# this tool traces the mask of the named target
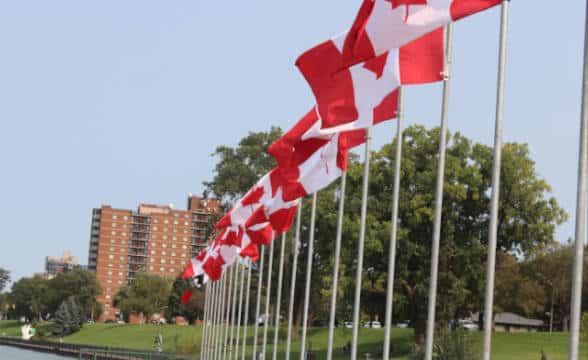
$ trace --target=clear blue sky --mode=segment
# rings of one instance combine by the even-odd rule
[[[347,28],[354,17],[361,0],[235,1],[114,1],[84,2],[72,1],[4,1],[0,6],[0,151],[1,168],[0,205],[0,267],[11,269],[14,279],[42,271],[44,257],[70,249],[83,263],[87,262],[91,209],[107,203],[120,208],[135,208],[139,202],[171,203],[184,208],[187,192],[201,193],[203,181],[211,179],[214,161],[209,155],[218,144],[234,145],[249,132],[267,130],[272,124],[287,129],[312,106],[311,93],[294,66],[295,59],[303,50]],[[561,205],[569,212],[571,221],[558,230],[558,238],[564,240],[573,234],[578,140],[584,12],[584,0],[567,0],[564,6],[552,1],[512,0],[506,94],[505,141],[528,142],[539,173],[550,182]],[[451,88],[450,128],[489,145],[493,135],[499,19],[498,8],[456,24],[454,75]],[[441,86],[433,85],[407,91],[407,122],[436,126],[439,122]],[[394,135],[393,122],[377,127],[375,138],[378,147]]]

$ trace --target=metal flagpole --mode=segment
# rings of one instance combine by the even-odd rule
[[[224,280],[224,277],[221,277],[218,281],[217,301],[216,312],[215,330],[213,334],[213,344],[212,355],[211,359],[217,359],[217,349],[219,341],[219,336],[220,320],[220,315],[222,311],[222,292]]]
[[[280,251],[278,279],[276,302],[274,330],[274,335],[273,352],[272,359],[277,360],[277,355],[279,335],[280,319],[281,299],[283,279],[284,258],[285,254],[285,246],[286,234],[284,231],[281,238]]]
[[[500,39],[499,62],[497,88],[496,113],[493,168],[492,177],[492,191],[490,207],[490,218],[488,247],[487,274],[484,315],[484,333],[483,360],[490,360],[491,356],[491,339],[493,327],[493,309],[497,236],[498,219],[500,188],[500,177],[502,150],[502,141],[505,73],[506,59],[509,5],[509,0],[503,0],[502,5]]]
[[[237,325],[235,345],[235,357],[234,355],[235,360],[238,360],[239,353],[240,339],[241,325],[243,306],[243,297],[245,277],[245,267],[241,263],[240,272],[240,282],[239,299],[239,303],[237,313]]]
[[[232,358],[234,341],[235,319],[236,314],[237,296],[239,281],[239,263],[240,262],[236,261],[234,267],[234,271],[233,275],[234,279],[234,283],[232,299],[232,305],[230,321],[230,326],[229,345],[228,358],[230,359]]]
[[[257,294],[256,309],[254,323],[254,331],[253,348],[252,359],[256,360],[257,342],[258,338],[259,322],[260,313],[261,297],[263,277],[264,259],[265,251],[265,247],[262,246],[261,250],[259,266],[258,274],[259,278],[258,281]]]
[[[246,302],[244,310],[244,326],[243,333],[242,354],[242,360],[245,360],[246,355],[247,335],[248,326],[249,310],[249,303],[251,283],[252,263],[248,260],[247,265],[248,263],[246,293],[245,300]]]
[[[230,323],[230,311],[232,307],[232,292],[234,277],[234,273],[233,268],[227,268],[227,275],[229,282],[227,288],[227,295],[225,315],[225,321],[223,325],[224,329],[223,344],[223,353],[222,360],[227,358],[228,343]],[[234,263],[231,267],[235,267]]]
[[[286,349],[285,360],[289,360],[290,358],[291,339],[293,322],[293,318],[295,295],[297,269],[298,255],[299,251],[300,233],[301,226],[302,206],[302,198],[299,203],[297,211],[297,215],[295,235],[293,243],[293,252],[292,265],[290,287],[290,294],[288,314],[288,324],[286,344]]]
[[[436,302],[438,279],[438,267],[443,201],[444,178],[445,170],[446,151],[448,120],[449,98],[450,72],[452,60],[453,38],[453,24],[451,23],[446,26],[446,39],[445,62],[442,106],[441,125],[439,143],[439,157],[437,171],[435,202],[433,234],[432,241],[430,279],[428,302],[428,314],[426,328],[425,351],[425,360],[431,360],[433,353]]]
[[[209,291],[209,285],[207,282],[205,289],[205,302],[204,306],[203,323],[202,331],[201,344],[200,358],[202,359],[204,354],[204,346],[206,337],[207,327],[206,329],[207,323],[207,311],[210,304]]]
[[[333,355],[333,347],[335,327],[336,303],[337,299],[338,281],[341,242],[342,238],[342,229],[344,212],[345,200],[346,181],[347,173],[343,172],[341,179],[340,190],[340,194],[336,235],[335,245],[334,262],[332,284],[331,303],[330,310],[328,344],[327,355],[327,360],[331,360]]]
[[[317,193],[315,192],[312,197],[311,212],[310,228],[308,246],[307,248],[308,252],[306,275],[304,306],[302,330],[301,347],[300,360],[306,360],[306,341],[310,295],[311,277],[312,265],[313,261],[314,235],[316,216]]]
[[[575,254],[573,268],[573,272],[572,295],[571,299],[569,355],[569,360],[577,360],[579,355],[580,322],[581,312],[583,272],[584,252],[584,245],[586,237],[586,201],[588,162],[588,8],[586,9],[586,16],[584,54],[583,84],[581,126],[580,134],[578,178],[576,217],[575,234]]]
[[[266,290],[266,299],[264,317],[264,327],[262,349],[262,359],[266,358],[267,339],[268,335],[268,330],[270,315],[271,289],[271,284],[273,269],[273,258],[274,246],[275,232],[272,231],[271,241],[269,250],[268,259],[267,277]]]
[[[402,153],[403,137],[402,122],[404,114],[403,93],[403,89],[399,87],[398,96],[397,130],[396,137],[396,147],[394,171],[391,226],[391,234],[389,248],[388,266],[387,289],[385,323],[385,330],[383,354],[384,359],[390,359],[390,349],[392,322],[394,282],[395,278],[395,267],[397,240],[398,217],[398,210],[400,191],[400,183],[401,171]]]
[[[369,174],[371,135],[372,129],[370,125],[366,131],[365,153],[364,168],[362,191],[361,218],[360,219],[360,231],[358,244],[357,263],[355,289],[353,319],[353,325],[352,346],[351,359],[356,360],[357,356],[359,332],[360,310],[362,284],[363,262],[366,224],[368,196]]]
[[[220,359],[222,352],[222,338],[224,322],[224,314],[227,284],[226,283],[227,277],[225,273],[221,280],[221,291],[219,312],[219,316],[217,336],[216,335],[217,340],[215,350],[215,355],[214,359]]]
[[[207,337],[206,350],[206,357],[204,358],[210,359],[212,355],[211,351],[212,343],[214,336],[216,316],[217,300],[217,294],[218,282],[211,282],[212,285],[211,290],[211,295],[210,318],[210,327],[208,332],[209,336]]]
[[[206,349],[205,354],[206,354],[205,358],[210,360],[210,344],[212,337],[214,329],[214,311],[216,308],[216,291],[217,283],[211,281],[210,284],[211,285],[210,290],[210,306],[208,310],[209,315],[210,319],[210,323],[208,329],[208,334],[206,337]]]

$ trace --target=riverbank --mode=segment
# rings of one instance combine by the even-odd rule
[[[79,332],[64,338],[65,343],[115,347],[150,351],[154,350],[153,343],[154,337],[161,331],[164,340],[163,351],[187,354],[199,354],[201,335],[201,327],[168,325],[161,326],[151,325],[88,324]],[[541,350],[545,351],[549,360],[567,360],[567,349],[568,333],[521,333],[515,334],[495,333],[493,339],[493,360],[539,360]],[[381,352],[381,345],[383,341],[383,329],[360,329],[360,353],[370,352],[374,354]],[[394,360],[405,360],[412,341],[412,329],[394,329],[393,330]],[[325,358],[328,330],[323,328],[311,328],[308,335],[309,346],[316,351],[318,359]],[[351,329],[338,328],[335,341],[336,359],[345,359],[349,357],[341,351],[345,343],[351,339]],[[17,336],[21,333],[17,322],[0,321],[0,335],[4,332],[13,336]],[[472,333],[473,340],[478,348],[481,342],[481,333]],[[300,347],[300,343],[297,338],[292,345],[294,359]],[[582,346],[582,356],[588,357],[588,343],[583,339]],[[252,343],[253,327],[248,329],[248,344]],[[269,342],[273,344],[273,331],[270,330]],[[44,330],[50,329],[48,324],[42,324],[40,328]],[[281,329],[281,339],[285,339],[285,329]],[[282,340],[279,350],[283,354],[284,348]],[[57,341],[58,339],[50,337],[46,340]],[[272,346],[268,346],[268,351],[272,350]]]

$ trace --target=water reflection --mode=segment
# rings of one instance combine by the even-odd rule
[[[14,347],[0,346],[0,359],[5,360],[59,360],[66,359],[66,357],[37,352],[22,349]]]

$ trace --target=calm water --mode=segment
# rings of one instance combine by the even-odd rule
[[[59,360],[66,359],[65,357],[25,350],[19,348],[3,346],[0,346],[0,360]]]

